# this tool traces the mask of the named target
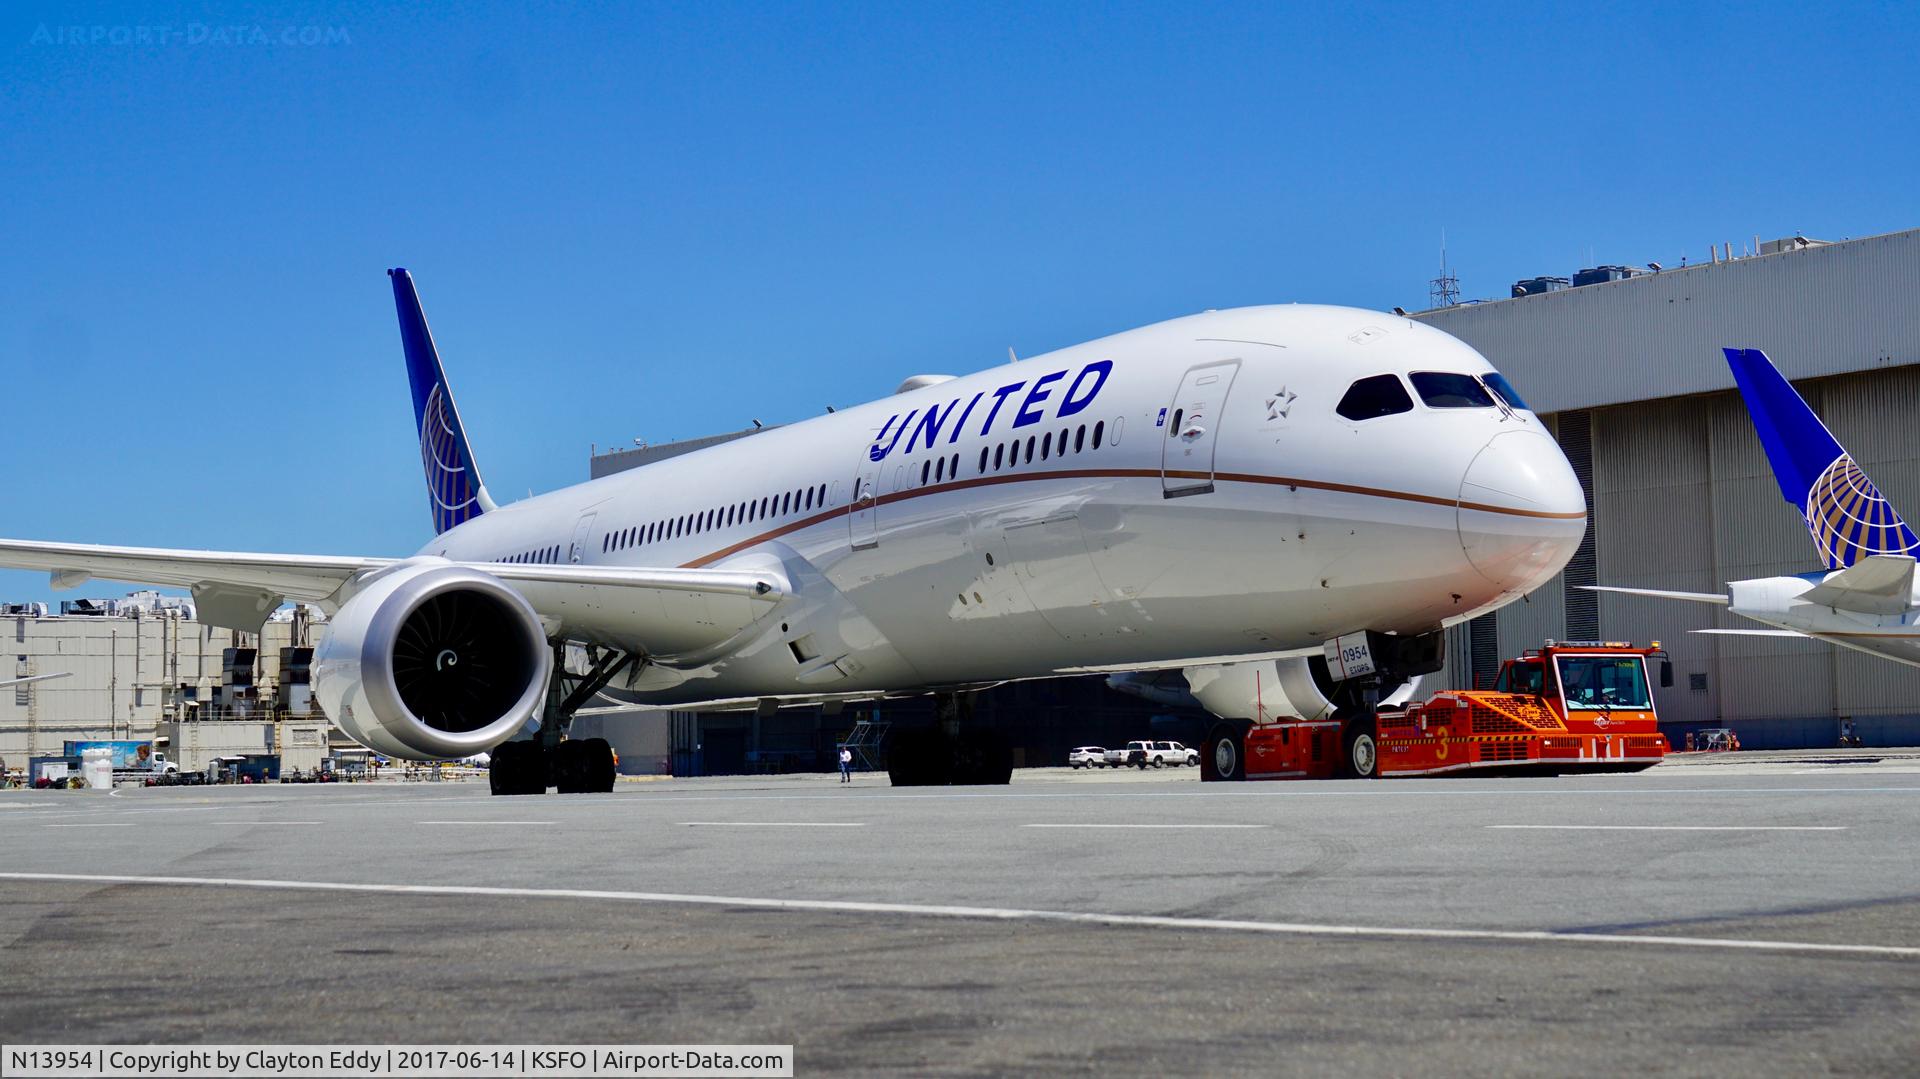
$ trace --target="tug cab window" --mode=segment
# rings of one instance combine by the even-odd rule
[[[1500,672],[1494,688],[1496,692],[1536,695],[1542,694],[1544,669],[1539,661],[1527,661],[1521,660],[1509,664]]]
[[[1434,372],[1417,372],[1410,375],[1415,390],[1430,409],[1494,407],[1495,403],[1487,390],[1478,380],[1470,375]]]
[[[1651,704],[1642,657],[1636,655],[1606,655],[1602,656],[1563,656],[1558,658],[1559,674],[1567,707],[1578,710],[1651,710]]]
[[[1413,402],[1399,378],[1391,374],[1382,374],[1361,379],[1353,383],[1336,407],[1336,413],[1348,419],[1358,421],[1383,416],[1409,412],[1413,409]]]

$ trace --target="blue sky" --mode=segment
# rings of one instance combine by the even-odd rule
[[[885,394],[906,374],[978,368],[1199,309],[1288,300],[1424,307],[1443,232],[1467,296],[1502,296],[1513,279],[1598,263],[1699,260],[1710,243],[1793,234],[1839,239],[1920,226],[1920,4],[988,5],[414,5],[409,7],[23,4],[0,10],[0,373],[5,375],[0,535],[93,542],[384,555],[411,553],[430,532],[386,267],[413,269],[489,485],[504,500],[584,479],[590,445],[673,438],[796,419]],[[50,598],[43,575],[0,572],[0,599]]]

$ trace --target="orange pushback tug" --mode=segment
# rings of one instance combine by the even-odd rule
[[[1337,721],[1286,721],[1255,726],[1244,735],[1246,778],[1265,779],[1435,775],[1484,769],[1545,774],[1638,771],[1661,762],[1669,748],[1659,730],[1646,660],[1660,659],[1659,685],[1672,686],[1672,664],[1657,641],[1645,649],[1623,642],[1549,642],[1504,663],[1492,690],[1446,690],[1421,703],[1376,709],[1374,724]]]

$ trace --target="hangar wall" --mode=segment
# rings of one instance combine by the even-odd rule
[[[1451,632],[1448,653],[1451,684],[1470,684],[1475,668],[1474,640],[1494,635],[1500,658],[1555,638],[1582,637],[1567,615],[1582,582],[1705,592],[1723,591],[1728,580],[1806,572],[1820,567],[1799,512],[1783,500],[1719,350],[1723,344],[1763,347],[1904,516],[1920,517],[1920,443],[1911,436],[1920,396],[1920,230],[1515,299],[1444,309],[1411,316],[1466,339],[1512,379],[1563,439],[1570,421],[1585,421],[1590,441],[1591,570],[1576,565],[1520,603]],[[1660,640],[1674,657],[1676,685],[1659,696],[1669,736],[1700,727],[1732,726],[1749,747],[1834,745],[1842,718],[1851,718],[1868,745],[1920,745],[1920,669],[1808,640],[1689,634],[1700,628],[1761,628],[1715,607],[1601,593],[1594,630],[1605,639]]]

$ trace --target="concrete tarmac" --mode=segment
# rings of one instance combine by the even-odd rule
[[[8,1042],[793,1042],[800,1071],[996,1075],[1017,1072],[1483,1074],[1911,1074],[1920,1039],[1920,760],[1883,755],[1667,765],[1633,776],[1202,785],[1193,772],[1021,772],[1012,787],[893,790],[871,775],[843,788],[833,776],[625,782],[613,795],[490,799],[480,783],[0,792],[0,1028]]]

